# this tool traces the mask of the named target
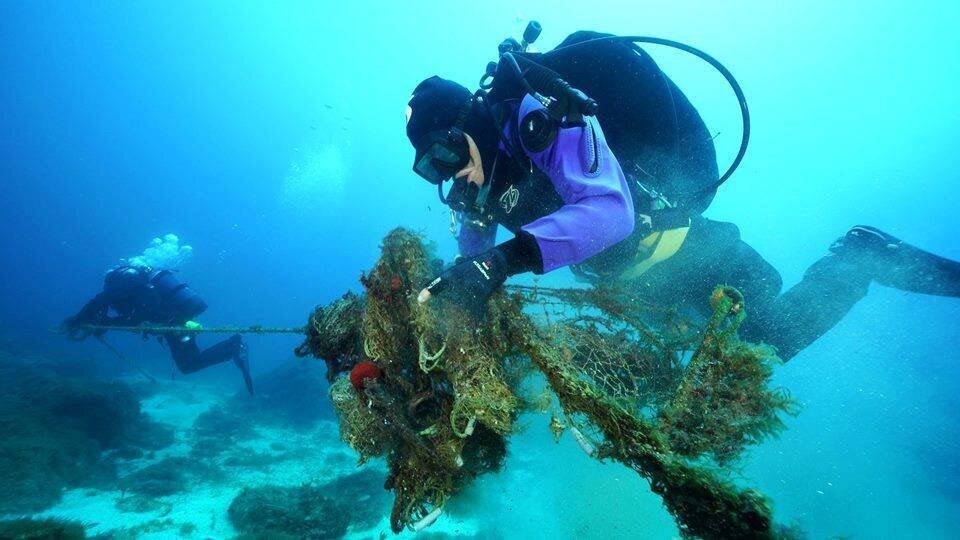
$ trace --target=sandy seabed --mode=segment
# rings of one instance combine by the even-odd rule
[[[156,507],[142,512],[119,510],[117,502],[132,495],[123,491],[83,488],[66,490],[60,503],[33,517],[56,517],[79,521],[87,525],[87,534],[92,537],[100,535],[117,538],[188,538],[213,539],[232,538],[238,534],[229,520],[227,511],[232,501],[244,488],[268,485],[297,487],[306,484],[320,484],[358,471],[355,454],[339,440],[337,424],[329,420],[321,420],[309,429],[280,428],[254,425],[257,436],[237,443],[233,448],[213,460],[226,473],[221,480],[193,482],[187,491],[155,498]],[[176,440],[171,446],[137,459],[120,461],[118,473],[124,476],[167,458],[182,457],[191,459],[191,429],[198,416],[214,407],[225,397],[222,390],[196,385],[183,380],[158,382],[163,387],[141,403],[143,413],[156,421],[174,427]],[[468,520],[440,519],[430,531],[472,537],[476,527]],[[389,507],[384,507],[382,520],[374,527],[361,530],[349,529],[346,538],[379,538],[384,535],[393,536],[389,523]],[[253,454],[274,456],[277,460],[267,465],[247,466],[223,463],[233,456]],[[372,463],[364,466],[386,475],[383,463]]]

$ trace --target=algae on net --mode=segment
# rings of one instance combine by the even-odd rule
[[[505,455],[505,436],[511,432],[518,405],[499,360],[506,354],[495,325],[486,325],[477,333],[451,305],[442,311],[417,305],[415,298],[418,287],[432,277],[431,254],[419,236],[398,228],[385,237],[381,259],[361,280],[366,291],[363,297],[348,295],[328,307],[320,307],[311,315],[307,339],[297,353],[311,353],[327,362],[330,377],[349,371],[362,360],[376,362],[378,377],[357,380],[339,379],[331,385],[331,398],[341,422],[341,437],[359,453],[361,461],[384,455],[390,471],[386,483],[396,496],[390,523],[396,532],[431,515],[475,475],[498,469]]]
[[[757,443],[769,436],[775,436],[785,427],[779,413],[797,414],[797,404],[784,389],[770,389],[767,384],[779,360],[771,348],[741,342],[735,333],[745,317],[742,295],[731,287],[718,287],[711,298],[714,314],[707,326],[705,336],[692,358],[674,397],[660,413],[660,429],[666,434],[673,449],[684,456],[693,457],[708,455],[721,465],[737,459],[747,445]]]
[[[331,396],[341,423],[341,435],[360,455],[360,461],[384,455],[389,469],[386,487],[396,493],[391,523],[394,530],[417,529],[435,519],[444,503],[476,475],[499,469],[522,401],[518,398],[520,382],[531,366],[544,374],[568,421],[576,419],[600,439],[593,443],[577,428],[574,434],[595,458],[618,460],[649,480],[653,491],[661,495],[685,536],[710,538],[769,538],[778,536],[767,499],[755,491],[738,487],[714,468],[702,464],[705,457],[720,465],[735,459],[746,446],[784,428],[778,414],[794,410],[787,393],[769,389],[771,367],[776,361],[771,350],[740,342],[735,332],[745,308],[736,290],[720,287],[713,300],[716,315],[702,333],[677,336],[645,326],[642,310],[659,308],[640,304],[625,291],[609,289],[551,289],[520,287],[494,295],[481,322],[440,299],[420,306],[416,301],[417,291],[433,274],[431,253],[419,236],[398,228],[385,237],[380,260],[362,279],[365,296],[349,296],[312,314],[308,338],[297,352],[325,359],[333,379],[358,365],[349,380],[343,376],[331,386]],[[559,436],[566,425],[555,418],[552,427]],[[357,364],[374,362],[376,369]]]

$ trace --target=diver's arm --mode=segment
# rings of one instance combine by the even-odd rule
[[[105,276],[103,289],[83,306],[76,314],[64,320],[61,326],[71,338],[81,340],[91,334],[99,336],[107,331],[102,328],[93,330],[80,327],[86,325],[115,326],[135,325],[144,322],[132,313],[124,313],[120,307],[130,295],[142,293],[144,289],[144,284],[140,270],[130,267],[122,267],[112,270]],[[115,312],[115,316],[110,316],[111,310]]]
[[[83,325],[103,324],[108,322],[107,314],[110,306],[110,299],[107,293],[101,292],[88,301],[75,315],[66,318],[63,322],[61,326],[62,331],[68,335],[71,339],[78,340],[82,340],[91,334],[99,336],[106,332],[102,329],[92,330],[88,328],[82,328]]]
[[[633,204],[628,185],[619,163],[606,143],[603,133],[595,118],[587,117],[585,126],[560,128],[554,141],[540,151],[532,151],[524,145],[524,150],[534,163],[548,175],[565,205],[555,212],[525,225],[521,229],[535,238],[542,257],[542,272],[548,272],[557,268],[581,262],[626,238],[633,232],[635,220]],[[521,123],[528,112],[543,106],[528,95],[521,104],[518,116]]]
[[[475,316],[481,317],[488,299],[495,289],[504,283],[507,277],[524,272],[537,271],[542,265],[536,240],[528,233],[521,231],[517,236],[477,255],[462,260],[445,270],[425,287],[418,295],[418,302],[422,303],[428,301],[432,295],[445,291],[456,302]]]
[[[82,324],[97,324],[101,322],[106,318],[110,303],[107,293],[101,292],[88,301],[77,313],[73,318]]]

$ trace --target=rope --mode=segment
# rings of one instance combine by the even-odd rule
[[[245,334],[306,334],[306,327],[267,327],[256,325],[243,327],[233,326],[209,327],[188,328],[183,326],[162,326],[152,325],[120,326],[85,324],[77,327],[92,330],[111,330],[150,334],[164,334],[168,333],[189,334],[211,333],[222,334],[232,334],[236,333]]]
[[[130,368],[138,372],[146,378],[152,383],[156,384],[157,382],[156,378],[123,354],[117,349],[103,338],[103,336],[97,336],[97,339],[110,351],[121,360],[127,363]]]

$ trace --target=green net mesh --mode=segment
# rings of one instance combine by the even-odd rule
[[[317,308],[310,318],[307,339],[297,352],[326,360],[332,378],[331,397],[340,421],[342,438],[359,453],[361,460],[384,456],[390,472],[385,486],[396,494],[391,523],[394,530],[423,527],[445,503],[477,475],[500,469],[520,410],[548,412],[556,400],[563,412],[554,414],[549,425],[558,438],[568,430],[591,457],[619,461],[649,480],[652,490],[661,496],[684,536],[708,538],[772,538],[787,534],[774,525],[768,500],[755,491],[735,486],[719,467],[737,459],[746,447],[783,430],[781,415],[796,412],[787,392],[769,387],[773,367],[778,361],[771,349],[740,342],[736,331],[744,315],[743,300],[734,288],[719,287],[711,299],[715,314],[705,328],[695,329],[689,324],[658,330],[644,324],[645,314],[663,308],[639,302],[627,290],[518,287],[493,295],[483,321],[476,321],[453,305],[434,300],[422,306],[415,301],[419,287],[432,276],[430,250],[419,236],[400,228],[385,237],[380,260],[362,279],[365,295],[347,295],[328,306]],[[534,371],[542,372],[550,389],[534,397],[520,395],[524,378]]]

